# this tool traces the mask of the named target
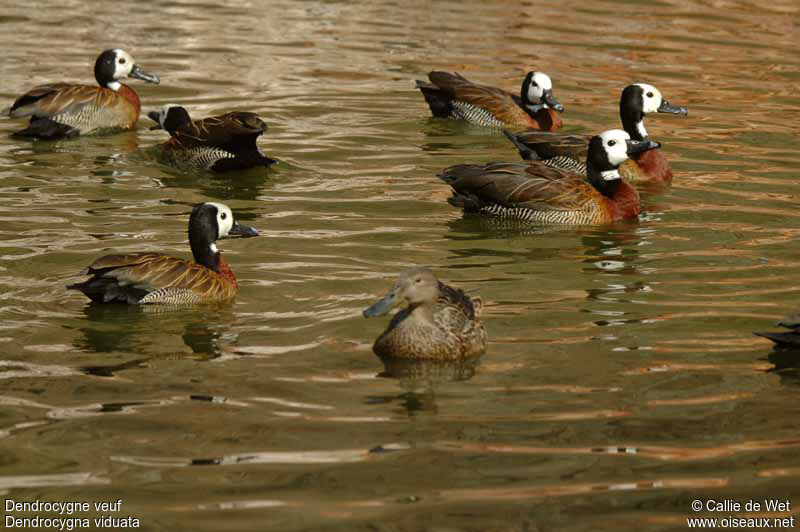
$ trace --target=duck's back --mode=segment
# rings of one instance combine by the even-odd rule
[[[46,119],[76,129],[81,135],[104,129],[129,129],[137,122],[140,110],[138,95],[123,83],[118,91],[95,86],[60,83],[52,83],[35,87],[16,100],[8,114],[13,117],[31,117],[32,123],[39,119]]]

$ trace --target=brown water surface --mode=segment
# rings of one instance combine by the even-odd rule
[[[800,106],[799,6],[796,1],[398,2],[170,2],[17,2],[0,7],[0,108],[37,83],[62,80],[92,82],[92,64],[100,49],[122,45],[145,69],[162,75],[160,87],[134,82],[146,110],[177,101],[199,117],[236,109],[256,111],[271,125],[260,146],[281,163],[274,169],[221,177],[170,169],[157,162],[153,149],[166,135],[146,128],[113,136],[33,143],[9,138],[20,122],[0,120],[0,492],[17,501],[123,500],[118,516],[135,515],[144,530],[462,530],[685,530],[692,500],[782,498],[800,505],[800,360],[751,335],[797,307],[800,288],[798,110]],[[435,67],[516,91],[529,68],[549,72],[569,131],[593,132],[618,126],[619,90],[634,80],[655,84],[670,102],[689,107],[690,117],[649,116],[646,129],[663,147],[676,172],[672,189],[646,193],[641,221],[597,228],[549,230],[499,227],[463,215],[444,201],[450,192],[434,175],[450,164],[516,159],[516,153],[499,133],[433,119],[413,83]],[[235,306],[178,310],[92,308],[80,294],[64,290],[94,258],[111,251],[156,250],[187,257],[186,222],[192,203],[222,200],[264,236],[219,243],[243,288]],[[397,271],[428,264],[445,280],[484,297],[491,346],[477,367],[413,368],[414,377],[384,367],[369,349],[387,319],[364,321],[359,312],[388,289]]]

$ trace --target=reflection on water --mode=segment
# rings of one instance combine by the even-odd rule
[[[3,81],[0,108],[36,84],[55,81],[92,82],[92,64],[100,49],[120,45],[163,79],[159,87],[136,83],[145,111],[180,102],[197,117],[237,110],[257,112],[270,126],[258,143],[279,165],[225,176],[170,169],[156,155],[165,133],[148,129],[61,142],[27,142],[8,138],[21,122],[0,119],[0,489],[16,500],[124,500],[125,509],[150,530],[598,530],[682,528],[692,499],[799,498],[796,429],[799,356],[752,335],[798,307],[797,149],[800,65],[796,51],[797,2],[611,2],[501,3],[193,2],[40,2],[5,5],[0,21]],[[548,71],[565,106],[565,131],[586,133],[618,126],[618,91],[633,81],[649,82],[691,111],[685,120],[648,116],[648,133],[662,144],[675,172],[672,188],[643,188],[641,220],[601,228],[529,227],[464,215],[445,202],[451,191],[435,175],[451,164],[515,160],[518,154],[499,132],[432,118],[413,82],[433,69],[461,72],[470,79],[515,91],[528,69]],[[193,203],[222,200],[264,236],[219,243],[242,288],[237,303],[218,307],[170,309],[99,307],[64,289],[94,258],[112,252],[155,251],[188,258],[186,219]],[[403,363],[375,358],[370,345],[386,324],[364,321],[359,312],[400,271],[423,265],[484,301],[490,345],[484,358],[464,364]]]

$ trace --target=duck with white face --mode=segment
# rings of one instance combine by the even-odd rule
[[[94,73],[98,86],[63,83],[54,83],[38,86],[19,97],[7,111],[8,116],[14,118],[31,117],[28,127],[15,133],[16,137],[43,139],[59,139],[94,133],[132,129],[138,120],[141,108],[139,97],[135,91],[120,81],[126,78],[134,78],[157,84],[161,81],[158,76],[146,72],[138,66],[130,55],[122,49],[110,49],[101,53],[95,62]]]
[[[623,91],[620,101],[620,115],[624,130],[628,132],[634,140],[644,140],[649,137],[644,127],[644,118],[646,114],[659,113],[673,114],[681,116],[688,116],[688,108],[674,105],[668,102],[657,88],[645,83],[636,83],[626,87]]]
[[[522,84],[520,91],[514,94],[496,87],[475,83],[460,75],[441,71],[433,71],[428,74],[430,82],[417,80],[417,87],[422,93],[434,117],[463,120],[472,124],[494,128],[512,127],[517,128],[529,128],[544,131],[555,131],[563,125],[558,114],[564,111],[564,106],[554,97],[552,80],[547,74],[537,71],[528,72]]]
[[[553,95],[552,84],[551,78],[546,74],[542,72],[529,72],[526,77],[523,83],[521,93],[521,97],[524,107],[532,116],[544,109],[550,108],[560,112],[564,112],[565,108]]]
[[[622,130],[609,130],[590,138],[585,162],[586,172],[582,173],[549,166],[542,162],[492,163],[482,165],[468,164],[451,166],[438,176],[453,189],[453,196],[447,201],[455,206],[463,208],[466,213],[475,213],[507,221],[517,225],[521,222],[536,224],[597,225],[637,218],[640,212],[639,196],[634,188],[622,180],[618,167],[630,158],[649,150],[658,149],[661,145],[648,139],[643,141],[631,139],[629,134]]]
[[[91,276],[88,280],[67,286],[67,288],[80,291],[95,303],[148,304],[168,304],[173,305],[232,301],[238,293],[239,288],[232,271],[223,258],[216,241],[232,236],[251,237],[259,235],[255,229],[238,222],[228,206],[220,203],[208,202],[194,206],[189,218],[188,233],[193,261],[153,252],[107,255],[94,261],[84,273]]]
[[[534,131],[528,131],[520,133],[504,130],[503,132],[515,146],[523,159],[541,161],[550,166],[585,174],[586,170],[585,162],[590,136],[586,135],[567,135]],[[620,114],[623,128],[633,140],[648,140],[649,136],[644,126],[644,119],[646,115],[655,113],[688,116],[688,109],[669,103],[658,89],[651,85],[643,83],[636,83],[626,87],[622,92],[619,104]],[[630,161],[623,164],[621,170],[622,176],[632,182],[660,185],[670,184],[673,175],[671,167],[661,150],[650,150],[632,156]]]

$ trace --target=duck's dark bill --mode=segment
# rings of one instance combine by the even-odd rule
[[[549,89],[544,91],[543,98],[546,104],[550,107],[559,112],[564,112],[565,108],[553,95],[552,90]]]
[[[657,112],[662,113],[666,113],[677,114],[685,116],[688,116],[688,109],[684,107],[674,105],[663,99],[661,104],[657,110]]]
[[[129,75],[131,77],[145,81],[150,83],[159,84],[161,79],[157,75],[148,73],[141,69],[138,65],[134,65]]]
[[[237,235],[243,237],[253,237],[259,235],[258,231],[254,228],[246,225],[241,224],[238,222],[234,222],[233,227],[229,230],[228,235]]]
[[[367,318],[372,317],[376,317],[384,315],[391,310],[394,305],[396,298],[395,293],[392,292],[368,308],[363,311],[363,316]]]
[[[639,153],[653,149],[657,149],[661,147],[661,145],[659,142],[650,140],[649,139],[641,141],[633,140],[630,139],[626,140],[627,146],[627,154],[631,155]]]

